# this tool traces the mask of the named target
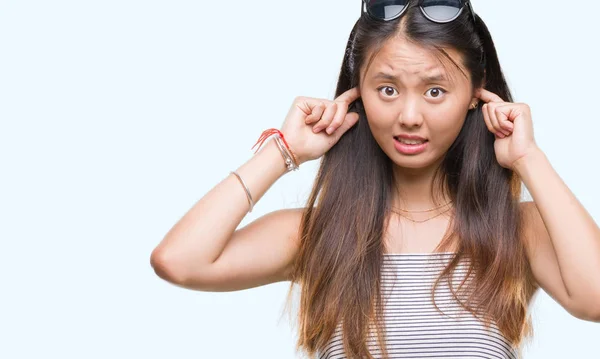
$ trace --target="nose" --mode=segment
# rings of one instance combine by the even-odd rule
[[[411,128],[412,127],[417,127],[421,126],[423,121],[422,112],[420,108],[420,99],[413,96],[407,95],[406,99],[401,104],[401,109],[398,120],[402,126]]]

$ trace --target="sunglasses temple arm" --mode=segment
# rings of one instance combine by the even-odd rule
[[[472,20],[473,18],[473,22],[475,25],[477,21],[476,20],[475,14],[473,8],[473,7],[470,0],[466,0],[467,4],[468,7],[471,14]]]

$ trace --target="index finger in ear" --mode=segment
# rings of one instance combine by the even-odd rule
[[[336,98],[334,101],[339,102],[337,101],[345,102],[349,104],[351,103],[360,97],[360,92],[357,86],[346,91]]]
[[[484,89],[482,88],[478,90],[478,97],[487,103],[488,102],[505,102],[503,99],[494,93]]]

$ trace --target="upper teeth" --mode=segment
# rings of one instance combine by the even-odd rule
[[[424,142],[423,140],[413,140],[401,138],[398,138],[399,141],[406,144],[420,144]]]

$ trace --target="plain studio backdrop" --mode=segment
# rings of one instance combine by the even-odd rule
[[[150,265],[150,253],[168,231],[207,191],[254,155],[250,149],[265,128],[280,127],[294,98],[299,95],[332,99],[348,35],[359,14],[360,0],[293,1],[32,1],[0,1],[1,237],[0,358],[299,358],[294,352],[296,334],[286,315],[281,316],[289,283],[278,283],[237,292],[211,293],[183,289],[157,278]],[[600,7],[597,1],[476,1],[472,5],[489,27],[515,100],[531,105],[536,140],[556,170],[593,217],[600,222],[598,83],[598,18]],[[574,318],[542,291],[532,305],[535,337],[525,348],[525,358],[599,358],[600,325]],[[244,219],[240,226],[278,208],[304,206],[319,164],[316,160],[281,178]]]

